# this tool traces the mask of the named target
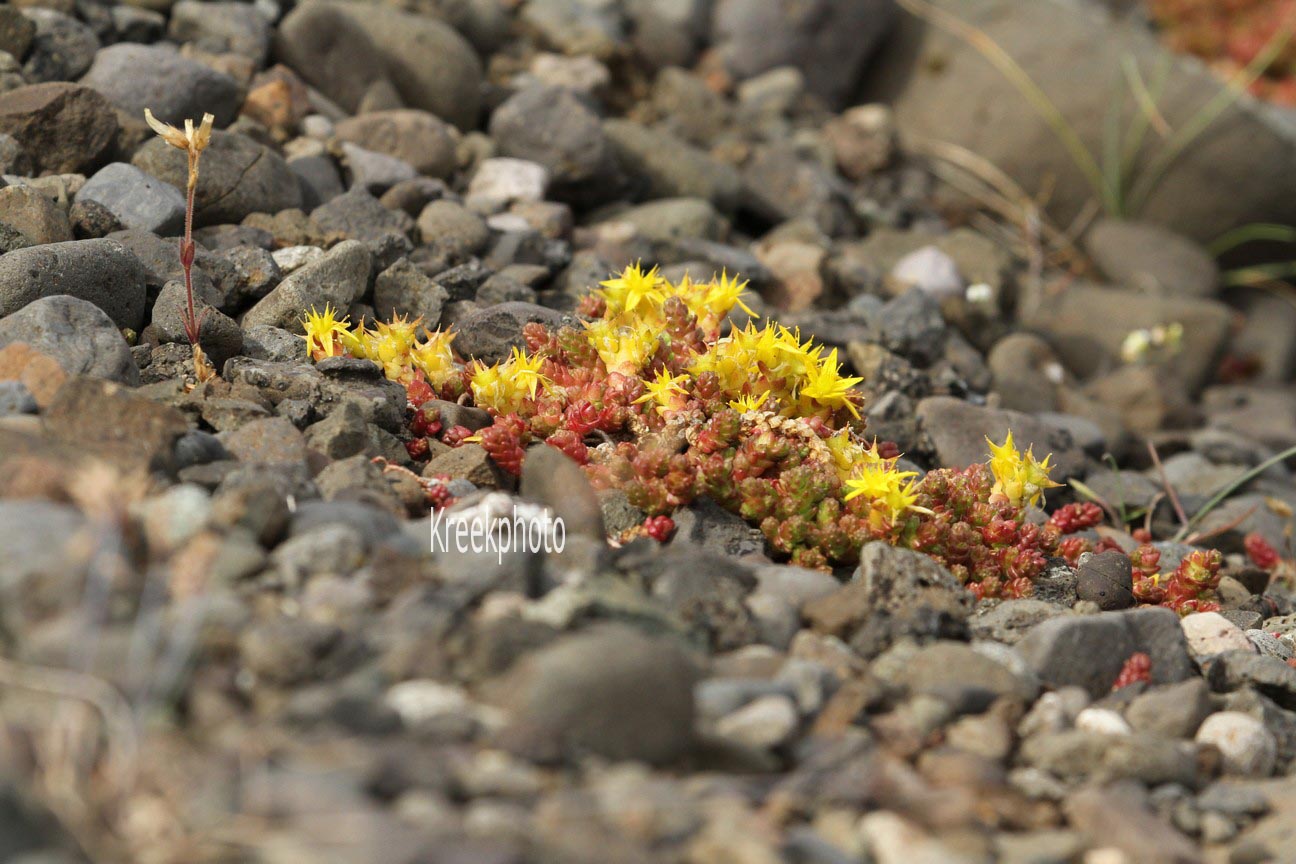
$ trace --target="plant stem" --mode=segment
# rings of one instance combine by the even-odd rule
[[[192,229],[198,174],[198,161],[200,154],[191,148],[188,152],[188,177],[184,237],[181,243],[180,255],[185,283],[187,305],[184,326],[186,333],[191,345],[198,345],[200,332],[195,311],[192,278],[192,265],[195,255],[195,251],[192,236]]]
[[[1291,447],[1262,462],[1225,485],[1210,498],[1181,528],[1173,538],[1175,542],[1181,542],[1201,520],[1218,506],[1225,498],[1272,466],[1296,456],[1296,447]]]

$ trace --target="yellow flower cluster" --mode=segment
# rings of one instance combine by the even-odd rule
[[[397,315],[390,323],[377,323],[372,331],[362,323],[351,329],[348,317],[339,318],[331,305],[326,305],[322,313],[313,308],[301,323],[308,353],[314,360],[343,355],[372,360],[380,364],[387,378],[409,384],[420,372],[433,387],[440,387],[462,371],[451,350],[454,333],[428,330],[422,327],[421,318],[411,321]]]
[[[762,411],[787,417],[827,419],[842,408],[858,419],[860,398],[854,388],[862,378],[843,376],[837,350],[828,351],[782,325],[748,326],[720,338],[721,325],[736,305],[751,314],[742,297],[746,284],[724,273],[708,282],[695,282],[686,276],[675,284],[664,279],[656,268],[645,270],[637,264],[625,268],[618,277],[603,282],[596,294],[604,301],[604,316],[585,325],[585,336],[610,372],[642,378],[646,390],[639,402],[650,402],[660,415],[683,408],[697,375],[714,372],[725,400],[742,412]],[[388,377],[409,385],[420,374],[436,389],[465,371],[451,349],[452,333],[426,330],[420,321],[399,317],[369,329],[363,322],[354,328],[329,305],[321,312],[312,309],[302,322],[307,349],[314,360],[346,354],[379,362]],[[469,371],[469,385],[478,404],[505,414],[517,410],[548,384],[540,372],[543,359],[516,350],[506,361],[489,367],[476,364]],[[685,358],[684,375],[659,371],[655,377],[646,374],[659,348],[682,350],[669,342],[666,304],[675,298],[695,317],[705,348]]]
[[[992,493],[1003,495],[1013,505],[1027,504],[1034,506],[1038,504],[1045,489],[1061,485],[1049,479],[1050,455],[1040,462],[1033,455],[1033,448],[1028,448],[1024,455],[1015,447],[1011,430],[1000,446],[986,438],[991,454],[989,465],[996,482]]]
[[[801,340],[799,332],[779,325],[767,326],[759,330],[752,323],[720,340],[710,350],[697,356],[688,370],[696,375],[709,371],[715,373],[723,390],[738,400],[748,400],[744,405],[758,405],[785,416],[807,417],[846,408],[853,416],[858,417],[858,396],[852,388],[863,378],[841,376],[836,349],[822,357],[823,348]]]
[[[510,357],[503,362],[487,367],[477,362],[470,380],[470,387],[476,404],[480,407],[492,409],[501,414],[516,413],[527,399],[534,400],[540,388],[549,386],[550,381],[539,373],[544,361],[540,356],[528,356],[514,346]]]
[[[829,446],[833,448],[839,471],[847,472],[845,483],[847,490],[844,500],[848,501],[863,496],[872,503],[871,519],[893,523],[907,511],[930,512],[917,506],[916,471],[898,471],[895,458],[883,458],[878,454],[876,444],[868,449],[850,441],[833,443],[839,437],[835,435],[828,439]]]

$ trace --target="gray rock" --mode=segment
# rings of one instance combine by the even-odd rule
[[[22,234],[33,245],[67,242],[73,239],[72,230],[67,213],[44,193],[30,186],[8,186],[0,189],[0,222]]]
[[[234,308],[242,307],[261,299],[282,280],[282,273],[271,253],[259,247],[240,245],[214,253],[214,257],[222,259],[232,267],[234,277],[222,279],[222,287],[226,303]]]
[[[632,38],[641,55],[655,68],[678,67],[689,67],[709,34],[711,3],[703,0],[631,0],[626,5],[626,14],[631,24]]]
[[[345,191],[341,173],[333,158],[327,155],[294,156],[287,160],[288,167],[296,176],[301,187],[303,209],[313,209]]]
[[[370,150],[350,142],[342,142],[340,146],[342,163],[345,168],[349,184],[353,189],[362,189],[374,194],[382,194],[397,184],[415,179],[418,175],[413,166],[401,159],[382,153]]]
[[[1013,645],[1020,641],[1031,628],[1046,620],[1066,614],[1057,604],[1034,598],[1015,600],[1005,600],[988,609],[979,609],[969,622],[970,632],[974,638],[991,640],[1002,644]]]
[[[757,698],[742,707],[719,719],[716,725],[716,733],[721,737],[756,750],[769,750],[779,747],[792,737],[799,724],[799,717],[793,700],[782,694],[774,694]]]
[[[114,142],[118,129],[116,114],[108,100],[95,89],[77,84],[52,82],[16,88],[0,95],[0,131],[16,139],[41,172],[62,173],[83,171],[101,162]]]
[[[124,228],[142,230],[165,236],[179,234],[183,229],[185,210],[185,196],[175,187],[147,174],[133,165],[118,162],[109,164],[91,176],[77,194],[77,201],[93,201],[105,207]]]
[[[1039,690],[1038,682],[1017,674],[1007,666],[965,644],[943,640],[919,649],[900,665],[900,679],[886,682],[904,692],[934,697],[946,703],[957,713],[981,713],[997,699],[1006,698],[1023,705],[1029,705]]]
[[[335,644],[340,633],[336,626],[294,617],[280,616],[271,620],[256,623],[246,629],[238,640],[239,656],[242,665],[260,681],[274,685],[291,685],[307,680],[317,671],[321,657]]]
[[[214,114],[216,127],[224,127],[233,120],[240,106],[239,86],[232,78],[198,62],[184,57],[174,49],[161,45],[145,45],[122,43],[101,49],[81,82],[99,92],[115,106],[133,117],[142,118],[145,108],[149,108],[160,121],[181,126],[186,118],[199,122],[205,112]],[[204,169],[208,165],[205,154]]]
[[[985,462],[989,457],[987,436],[997,444],[1003,442],[1010,430],[1013,434],[1015,445],[1022,451],[1032,447],[1036,459],[1053,454],[1051,478],[1059,483],[1084,472],[1085,455],[1074,443],[1069,434],[1030,415],[981,407],[948,397],[932,397],[918,403],[917,414],[935,446],[937,457],[941,465],[961,468],[976,462]]]
[[[889,349],[912,360],[920,366],[928,366],[943,355],[947,332],[938,302],[928,293],[918,290],[910,290],[890,301],[884,305],[878,318],[884,345]]]
[[[848,224],[848,213],[844,203],[845,186],[827,167],[805,158],[793,147],[785,143],[761,146],[743,168],[742,176],[745,204],[765,220],[775,223],[796,219],[809,219],[823,232],[830,235],[839,235]]]
[[[334,460],[340,460],[353,456],[368,453],[370,442],[368,427],[358,406],[348,402],[322,420],[305,429],[307,443],[314,449]]]
[[[1141,211],[1127,199],[1124,204],[1141,219],[1166,226],[1204,244],[1233,227],[1256,222],[1292,223],[1296,218],[1296,181],[1281,170],[1292,161],[1296,141],[1289,124],[1260,101],[1229,98],[1225,83],[1196,58],[1172,54],[1136,16],[1110,14],[1102,5],[1055,0],[1023,6],[1010,0],[963,0],[942,5],[969,25],[981,29],[1039,85],[1092,154],[1101,154],[1112,99],[1088,86],[1131,59],[1143,70],[1166,68],[1166,86],[1157,101],[1171,127],[1179,130],[1210,99],[1224,99],[1227,106],[1205,135],[1198,137],[1161,177]],[[950,141],[984,157],[1028,191],[1050,187],[1049,212],[1058,224],[1067,224],[1097,194],[1038,113],[1007,78],[973,46],[907,15],[871,69],[863,98],[892,103],[902,133]],[[1014,129],[1016,134],[1000,135],[1002,129]],[[979,122],[992,113],[994,123]]]
[[[1195,844],[1157,816],[1148,804],[1146,792],[1135,784],[1121,783],[1104,787],[1093,786],[1079,790],[1068,797],[1064,806],[1067,817],[1075,828],[1095,842],[1118,849],[1131,860],[1156,864],[1184,864],[1201,861],[1201,856]]]
[[[135,230],[114,231],[106,239],[118,242],[133,254],[144,267],[146,284],[149,294],[156,294],[168,282],[183,278],[183,269],[179,259],[177,241],[172,238],[163,238],[149,231]],[[207,251],[199,241],[191,273],[196,288],[203,292],[214,290],[224,298],[228,297],[225,285],[234,281],[235,275],[226,260]],[[221,306],[228,306],[227,299],[222,299]]]
[[[995,391],[1000,395],[1002,408],[1034,414],[1057,408],[1057,391],[1065,370],[1047,342],[1033,333],[1012,333],[997,341],[987,356],[987,364],[993,376]]]
[[[287,51],[288,62],[308,80],[354,113],[368,95],[371,109],[410,107],[425,110],[465,130],[475,125],[481,101],[482,67],[470,44],[449,25],[430,16],[411,14],[380,6],[328,2],[301,5],[281,22],[278,45]],[[374,99],[374,84],[386,84],[390,97]],[[341,79],[353,74],[358,79],[348,84]]]
[[[693,744],[693,688],[697,675],[689,657],[670,640],[648,637],[628,626],[606,625],[564,638],[524,658],[500,683],[501,700],[511,714],[511,726],[504,738],[505,743],[530,755],[554,758],[585,752],[617,760],[631,759],[656,764],[671,763],[686,754]]]
[[[1135,730],[1173,738],[1190,739],[1195,735],[1200,724],[1212,710],[1209,689],[1201,678],[1194,677],[1179,683],[1155,687],[1136,697],[1130,704],[1125,714],[1126,719]]]
[[[1189,786],[1197,782],[1197,767],[1192,757],[1193,749],[1188,743],[1141,733],[1121,735],[1075,729],[1034,735],[1023,742],[1019,758],[1029,764],[1047,771],[1065,780],[1089,779],[1099,783],[1107,783],[1118,780],[1136,780],[1150,786],[1173,783]]]
[[[6,133],[0,133],[0,173],[11,175],[29,176],[33,173],[32,162],[16,138]],[[5,9],[9,9],[13,7],[0,7]]]
[[[38,414],[38,403],[26,385],[19,381],[0,381],[0,418],[13,415],[30,414]]]
[[[138,330],[143,326],[145,307],[145,278],[143,268],[137,259],[119,243],[104,238],[17,249],[0,258],[0,317],[12,314],[38,298],[66,294],[94,303],[106,312],[118,326]]]
[[[530,202],[543,200],[549,184],[549,173],[542,165],[526,160],[507,157],[496,157],[483,160],[474,172],[467,191],[467,198],[471,206],[478,202],[484,204],[486,212],[516,202]]]
[[[1055,618],[1039,624],[1015,647],[1045,684],[1052,687],[1081,686],[1096,698],[1108,694],[1128,656],[1136,652],[1148,653],[1152,660],[1151,683],[1175,683],[1195,674],[1177,617],[1171,610],[1156,607],[1126,611]]]
[[[312,307],[322,312],[327,303],[339,310],[345,310],[367,290],[372,256],[364,244],[353,240],[343,242],[329,251],[325,256],[294,271],[244,316],[242,326],[269,325],[300,333],[302,320]]]
[[[802,609],[802,615],[816,632],[851,639],[852,647],[867,657],[875,656],[898,638],[911,637],[923,639],[963,636],[974,599],[950,572],[928,556],[880,542],[865,543],[861,551],[859,564],[849,583],[833,593],[807,602]]]
[[[552,329],[562,325],[564,318],[560,313],[542,306],[519,302],[507,302],[474,311],[456,323],[456,329],[460,332],[454,347],[466,358],[474,358],[490,364],[507,358],[514,347],[523,348],[524,344],[521,333],[523,325],[536,321]]]
[[[297,6],[281,21],[276,34],[276,53],[305,80],[349,113],[355,113],[366,108],[399,108],[399,99],[378,46],[357,20],[338,4],[313,3]]]
[[[280,328],[269,325],[252,325],[244,328],[244,355],[256,359],[277,362],[306,361],[305,344],[302,337]]]
[[[1219,656],[1206,669],[1207,680],[1213,691],[1232,691],[1249,685],[1274,701],[1281,707],[1291,710],[1296,709],[1296,670],[1277,657],[1259,655],[1250,651],[1233,651]]]
[[[481,251],[490,239],[490,230],[481,218],[461,205],[447,200],[430,202],[420,213],[417,224],[424,243],[430,247],[434,255],[447,262],[458,262]]]
[[[673,515],[676,528],[671,543],[694,544],[715,553],[736,557],[755,554],[765,554],[765,540],[763,534],[740,517],[724,509],[709,499],[703,499],[679,510]]]
[[[1136,291],[1180,297],[1214,297],[1219,281],[1219,269],[1214,259],[1196,243],[1158,224],[1114,219],[1101,219],[1091,227],[1085,238],[1085,248],[1099,268],[1110,280]]]
[[[587,54],[601,58],[609,58],[625,37],[624,22],[619,9],[610,4],[587,0],[529,0],[522,10],[520,20],[539,35],[545,45],[569,55]]]
[[[589,205],[609,201],[619,192],[618,169],[611,144],[597,115],[571,91],[562,88],[537,86],[527,88],[511,96],[492,114],[489,129],[500,155],[527,160],[541,165],[550,173],[549,195],[555,199],[576,204]]]
[[[1296,654],[1291,646],[1290,642],[1282,640],[1263,630],[1257,629],[1249,629],[1245,631],[1246,637],[1260,654],[1286,660],[1292,659]]]
[[[724,232],[724,220],[708,200],[697,198],[672,198],[649,202],[618,212],[611,221],[631,224],[643,236],[652,241],[667,241],[685,238],[702,238],[710,240],[721,240]]]
[[[716,50],[724,67],[740,80],[783,66],[796,66],[804,75],[807,89],[835,108],[842,106],[853,94],[866,63],[895,18],[895,5],[889,0],[819,0],[798,4],[772,4],[757,0],[717,0],[714,9],[712,23]]]
[[[1095,602],[1104,612],[1128,608],[1134,605],[1132,590],[1132,569],[1129,557],[1122,552],[1110,551],[1089,556],[1077,569],[1077,595],[1079,599]]]
[[[158,11],[133,6],[115,5],[109,11],[113,26],[120,41],[125,42],[149,44],[159,41],[166,33],[167,18]]]
[[[195,289],[195,313],[199,319],[199,342],[216,369],[220,369],[226,360],[243,352],[243,333],[235,321],[212,305],[213,296],[209,294],[205,297]],[[184,326],[184,319],[187,313],[187,293],[182,281],[167,282],[159,295],[152,309],[152,325],[161,341],[188,344],[188,338]]]
[[[457,166],[456,145],[458,137],[454,127],[428,112],[410,109],[369,112],[345,119],[336,125],[335,132],[340,139],[356,144],[368,150],[394,157],[412,166],[418,173],[437,178],[448,178]]]
[[[427,328],[436,329],[439,325],[443,307],[449,297],[448,292],[406,259],[402,259],[377,275],[374,286],[374,310],[379,319],[386,321],[397,315],[404,315],[414,319],[421,319]]]
[[[555,516],[563,520],[567,534],[591,537],[601,542],[605,536],[601,509],[594,491],[579,465],[557,449],[546,445],[529,449],[523,464],[519,493],[522,497],[544,505],[554,512]]]
[[[305,463],[307,450],[304,436],[293,424],[284,418],[274,417],[251,421],[233,432],[221,433],[219,437],[223,445],[233,457],[245,462],[267,465],[300,465]]]
[[[348,192],[335,197],[312,211],[311,218],[323,231],[339,233],[349,239],[363,242],[373,255],[377,268],[385,268],[414,249],[408,235],[414,223],[406,213],[386,209],[364,188],[354,188]]]
[[[0,319],[0,348],[16,342],[24,342],[55,359],[68,374],[98,377],[131,385],[139,384],[138,371],[128,346],[117,327],[104,311],[87,301],[67,295],[54,295],[35,300],[16,312]]]
[[[203,154],[195,206],[195,224],[202,226],[238,222],[251,213],[273,213],[301,206],[301,192],[296,177],[277,153],[243,135],[218,131],[213,133],[211,144]],[[156,138],[144,144],[131,159],[133,165],[179,189],[185,189],[187,182],[187,161],[183,152]]]
[[[35,34],[23,69],[24,77],[33,82],[69,81],[78,78],[90,65],[100,47],[100,42],[93,29],[75,18],[52,9],[36,7],[23,10],[23,14],[35,23]]]
[[[663,130],[648,127],[628,120],[614,119],[604,122],[603,131],[625,173],[646,199],[673,198],[700,198],[709,201],[722,211],[731,212],[738,206],[743,183],[734,168],[715,159],[706,152]]]
[[[264,65],[268,55],[271,41],[271,24],[262,11],[252,4],[236,2],[200,2],[196,0],[181,0],[172,7],[168,35],[175,42],[192,44],[203,51],[214,53],[235,53],[251,59],[258,69]]]

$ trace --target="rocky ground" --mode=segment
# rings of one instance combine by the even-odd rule
[[[1291,459],[1253,470],[1296,443],[1296,307],[1283,289],[1239,289],[1200,244],[1249,221],[1295,221],[1290,117],[1243,99],[1158,184],[1142,221],[1085,215],[1079,172],[1009,85],[966,46],[926,31],[886,0],[411,0],[405,3],[28,0],[0,8],[0,860],[27,862],[686,862],[692,864],[903,862],[1249,862],[1289,859],[1296,810],[1296,682]],[[976,601],[947,569],[921,553],[870,542],[857,565],[825,573],[778,562],[759,531],[706,500],[675,513],[671,540],[608,541],[644,521],[622,492],[593,492],[580,469],[544,444],[530,450],[519,483],[471,443],[411,459],[407,391],[368,360],[307,358],[300,320],[326,303],[369,321],[406,313],[454,330],[464,356],[499,360],[532,321],[558,327],[602,278],[638,260],[677,276],[726,270],[750,281],[752,311],[836,348],[861,382],[870,433],[895,444],[916,471],[981,462],[1008,430],[1055,466],[1046,512],[1094,495],[1109,518],[1077,535],[1126,552],[1154,539],[1166,574],[1198,544],[1224,552],[1215,613],[1136,605],[1125,552],[1052,560],[1026,599]],[[1038,75],[1089,142],[1102,138],[1098,67],[1122,44],[1141,62],[1162,51],[1130,4],[955,2]],[[567,528],[561,555],[430,551],[430,498],[419,476],[450,476],[451,514],[550,509]],[[145,107],[172,124],[210,112],[217,124],[197,188],[195,287],[216,379],[195,386],[176,240],[184,223],[184,158],[144,125]],[[1166,114],[1174,124],[1221,85],[1191,61],[1172,60]],[[1011,196],[986,158],[1031,194],[1053,189],[1046,211]]]

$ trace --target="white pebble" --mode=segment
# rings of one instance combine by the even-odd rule
[[[1241,629],[1218,613],[1212,612],[1189,614],[1180,621],[1190,652],[1197,658],[1212,656],[1227,651],[1240,650],[1254,652],[1254,647]]]
[[[756,749],[772,749],[786,742],[796,730],[799,722],[798,714],[791,700],[781,695],[772,695],[759,698],[720,719],[715,730],[723,737]]]
[[[1276,741],[1273,735],[1262,722],[1245,713],[1233,711],[1224,711],[1209,715],[1199,729],[1195,739],[1197,743],[1214,745],[1222,754],[1225,769],[1230,773],[1246,776],[1267,776],[1272,773],[1276,758]]]
[[[1133,730],[1123,716],[1113,710],[1104,708],[1090,707],[1080,712],[1075,721],[1075,727],[1079,730],[1107,735],[1130,735]]]

